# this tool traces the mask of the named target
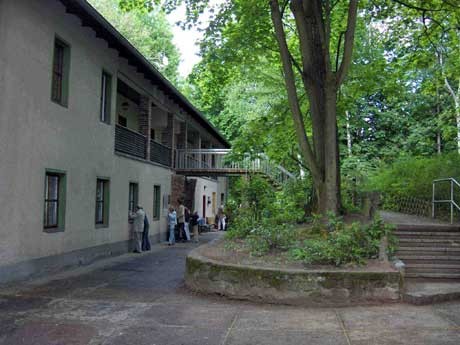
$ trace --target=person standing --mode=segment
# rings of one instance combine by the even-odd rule
[[[145,213],[144,222],[144,229],[142,235],[142,250],[145,251],[150,251],[151,249],[151,245],[149,237],[149,223],[147,215]]]
[[[184,237],[185,228],[184,230],[185,220],[185,207],[183,204],[182,200],[178,200],[179,204],[179,206],[177,214],[177,218],[179,235],[179,241],[185,241],[185,235]]]
[[[190,219],[190,211],[186,206],[184,212],[185,212],[184,221],[185,219],[184,226],[185,234],[187,241],[190,241],[190,229],[189,225]]]
[[[218,230],[222,230],[221,231],[225,230],[225,220],[224,207],[222,204],[218,209],[217,218],[218,216]]]
[[[167,218],[168,227],[169,231],[169,240],[168,245],[174,245],[175,243],[175,227],[177,223],[177,218],[175,210],[171,207],[170,206]]]
[[[133,220],[133,229],[134,245],[135,247],[134,252],[137,253],[141,253],[142,251],[142,236],[144,229],[144,225],[145,213],[142,208],[141,206],[137,205],[134,209],[135,212],[131,213],[129,217],[129,218]]]
[[[190,219],[190,224],[192,227],[194,238],[194,242],[197,243],[199,242],[199,238],[198,240],[199,235],[198,226],[198,222],[199,216],[197,211],[195,211],[192,215]]]

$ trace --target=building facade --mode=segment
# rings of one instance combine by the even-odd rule
[[[226,195],[226,178],[192,178],[175,174],[176,150],[220,148],[229,148],[228,144],[215,128],[138,52],[102,17],[85,0],[0,0],[0,282],[19,278],[62,266],[88,263],[97,258],[126,252],[129,248],[130,228],[128,213],[136,204],[142,205],[150,219],[150,233],[154,241],[166,239],[166,210],[170,204],[176,205],[179,198],[185,199],[187,206],[202,216],[213,217],[219,204],[224,202]],[[189,157],[201,162],[202,157]]]

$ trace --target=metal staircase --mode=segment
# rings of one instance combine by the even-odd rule
[[[259,154],[256,158],[245,156],[241,159],[232,159],[230,154],[232,150],[226,149],[197,149],[185,150],[177,149],[175,153],[175,165],[176,173],[189,176],[223,176],[236,175],[261,174],[267,177],[276,184],[280,185],[291,179],[296,179],[295,175],[291,173],[281,166],[272,163],[265,154]]]

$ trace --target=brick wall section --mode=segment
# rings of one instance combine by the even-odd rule
[[[171,204],[176,210],[179,205],[178,200],[180,199],[184,199],[185,197],[185,187],[186,181],[185,176],[179,175],[172,175],[171,180]]]

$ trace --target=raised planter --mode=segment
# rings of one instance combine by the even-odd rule
[[[356,304],[374,304],[384,302],[395,302],[400,300],[400,287],[401,281],[400,274],[396,269],[385,271],[316,270],[300,269],[286,269],[282,270],[245,265],[230,264],[206,257],[204,254],[207,246],[212,246],[212,243],[200,247],[192,251],[187,257],[185,278],[186,286],[195,291],[223,295],[231,298],[283,304],[320,306],[338,306]]]

